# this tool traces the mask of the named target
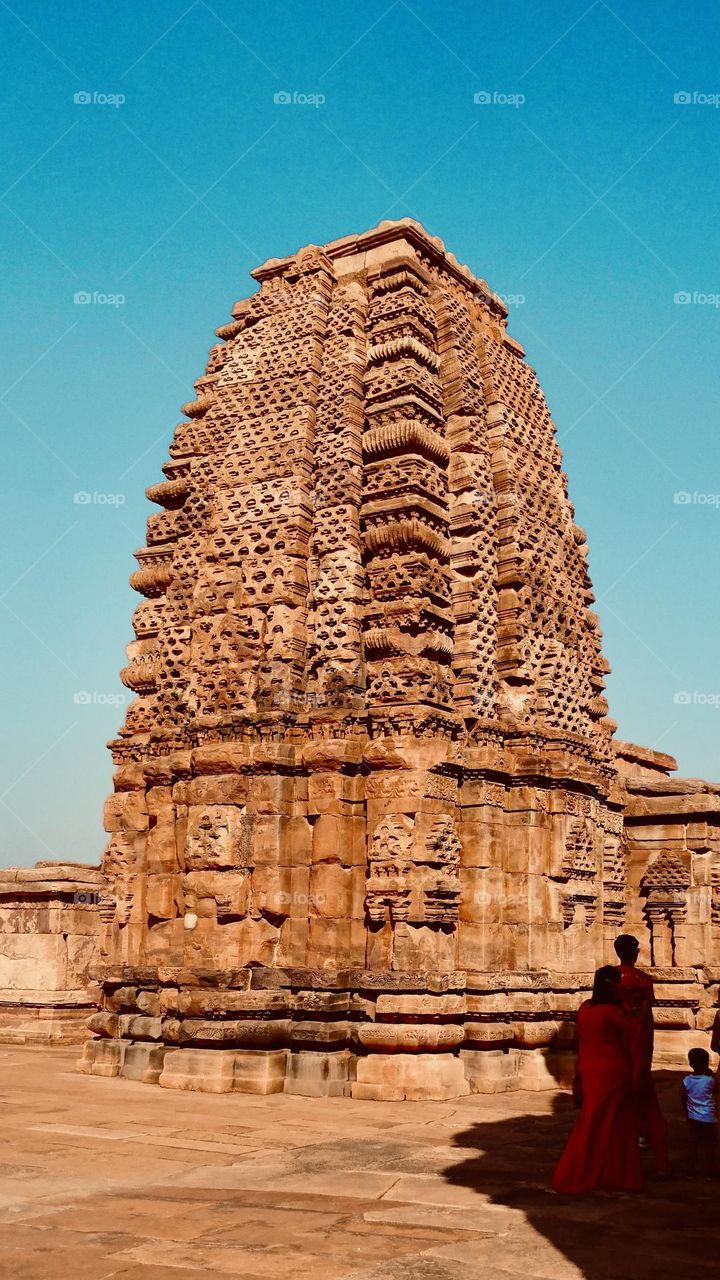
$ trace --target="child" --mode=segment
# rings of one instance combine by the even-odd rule
[[[718,1083],[709,1066],[709,1053],[700,1047],[689,1050],[688,1060],[693,1072],[684,1077],[682,1083],[682,1100],[688,1124],[688,1169],[690,1176],[695,1176],[699,1153],[705,1162],[707,1176],[717,1176],[717,1112],[716,1099]]]

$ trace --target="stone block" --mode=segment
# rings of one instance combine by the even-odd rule
[[[461,1049],[459,1056],[472,1093],[488,1094],[505,1092],[519,1088],[517,1081],[519,1050],[511,1049],[502,1050],[498,1048],[478,1049]]]
[[[110,833],[118,831],[143,832],[147,831],[149,826],[149,818],[145,793],[138,791],[129,791],[112,794],[105,802],[105,830]]]
[[[459,1051],[471,1092],[480,1094],[504,1092],[516,1090],[549,1091],[570,1087],[575,1073],[576,1058],[573,1052],[549,1052],[538,1049],[509,1048],[505,1050],[495,1049],[469,1049]]]
[[[161,1006],[160,993],[156,991],[143,991],[138,993],[137,1002],[137,1006],[141,1013],[149,1017],[156,1017],[161,1015],[164,1011]]]
[[[178,863],[178,849],[177,830],[174,812],[172,808],[170,813],[164,815],[163,820],[155,823],[150,829],[147,834],[145,865],[148,873],[169,873],[175,871]]]
[[[309,906],[310,914],[335,919],[359,918],[363,913],[365,876],[361,870],[359,885],[351,868],[331,863],[322,863],[311,868],[309,882]],[[360,891],[354,895],[354,878],[355,887]]]
[[[299,894],[300,890],[297,881],[294,889],[292,872],[289,866],[259,866],[253,870],[251,879],[252,889],[252,898],[255,909],[271,916],[286,917],[290,915],[293,904],[293,893]],[[294,904],[302,906],[305,913],[307,912],[307,902]]]
[[[346,1020],[338,1019],[332,1019],[319,1021],[295,1016],[290,1024],[289,1029],[289,1038],[293,1047],[323,1047],[336,1048],[347,1044],[349,1036],[349,1027]]]
[[[576,1058],[573,1053],[520,1049],[518,1061],[518,1088],[533,1091],[555,1091],[558,1087],[571,1088],[576,1068]]]
[[[130,761],[121,765],[114,771],[113,778],[114,790],[118,792],[129,790],[145,790],[145,773],[143,765],[139,762]]]
[[[465,1023],[465,1043],[473,1045],[494,1046],[509,1046],[514,1042],[516,1025],[513,1021],[499,1019],[498,1021],[474,1021]],[[506,1000],[505,1005],[511,1004]]]
[[[280,815],[258,814],[253,816],[251,827],[251,863],[256,867],[263,865],[308,865],[312,860],[312,830],[307,818],[303,816],[290,817]]]
[[[380,993],[376,1003],[377,1015],[446,1016],[457,1016],[465,1013],[466,999],[464,994],[410,994]]]
[[[184,906],[186,911],[219,919],[229,916],[239,917],[247,913],[250,899],[251,873],[249,869],[209,871],[191,871],[186,873],[182,881],[184,892]]]
[[[229,774],[236,772],[249,764],[251,760],[251,750],[249,745],[237,742],[215,742],[203,744],[192,751],[192,767],[194,772],[200,775]]]
[[[337,816],[324,813],[315,819],[312,825],[312,859],[314,863],[329,862],[336,862],[346,867],[353,866],[364,866],[366,859],[366,834],[365,819],[361,817]]]
[[[348,1049],[334,1052],[317,1052],[305,1050],[301,1052],[293,1052],[289,1054],[284,1089],[286,1093],[312,1097],[336,1097],[349,1096],[355,1068],[355,1057]]]
[[[177,783],[173,789],[173,798],[176,804],[192,806],[222,805],[229,804],[242,806],[247,804],[249,788],[247,775],[238,774],[223,774],[219,775],[203,776]]]
[[[311,917],[308,922],[307,947],[306,963],[314,968],[332,968],[336,966],[344,966],[350,964],[350,920],[325,919],[320,917]]]
[[[336,771],[321,773],[310,773],[308,780],[308,815],[352,816],[355,805],[362,802],[362,777],[352,777]]]
[[[187,1018],[180,1024],[179,1035],[179,1042],[186,1045],[193,1042],[203,1045],[209,1044],[241,1046],[249,1048],[274,1048],[287,1041],[290,1031],[290,1022],[280,1018],[264,1019],[251,1018],[227,1019],[197,1019]]]
[[[209,805],[205,806],[192,806],[188,809],[187,828],[184,857],[186,870],[214,870],[249,866],[252,837],[252,823],[243,808],[230,805]]]
[[[139,1044],[129,1043],[126,1048],[120,1074],[126,1078],[144,1083],[157,1084],[163,1067],[164,1058],[167,1051],[164,1045]]]
[[[65,989],[68,984],[67,946],[62,934],[55,934],[31,932],[4,934],[0,946],[0,988],[12,991],[43,989],[49,990]]]
[[[179,877],[171,874],[152,874],[147,876],[145,887],[145,908],[148,915],[160,919],[171,920],[178,915],[181,901]]]
[[[688,1071],[687,1054],[691,1048],[700,1047],[710,1051],[710,1031],[696,1028],[657,1028],[655,1034],[653,1065],[655,1070]]]
[[[113,1077],[120,1074],[127,1048],[127,1042],[116,1040],[91,1040],[86,1042],[82,1055],[77,1065],[77,1070],[82,1073],[108,1077]]]
[[[556,1021],[536,1021],[521,1021],[515,1022],[514,1038],[517,1046],[526,1049],[546,1047],[554,1043],[558,1034],[560,1024]]]
[[[238,1049],[235,1054],[235,1059],[233,1089],[239,1092],[260,1095],[283,1092],[289,1051],[285,1049],[270,1051]]]
[[[292,998],[293,1008],[296,1016],[303,1015],[311,1017],[315,1015],[325,1015],[338,1016],[348,1013],[351,1008],[355,1010],[361,1008],[363,1002],[357,1002],[346,992],[340,992],[317,990],[305,990],[297,992]]]
[[[135,1040],[149,1040],[156,1041],[162,1039],[163,1029],[162,1018],[131,1014],[124,1014],[119,1017],[118,1034],[123,1038]]]
[[[406,1023],[392,1022],[358,1023],[353,1028],[353,1035],[361,1045],[379,1052],[393,1054],[400,1052],[416,1053],[455,1048],[464,1042],[465,1035],[463,1026],[450,1023]]]
[[[112,1012],[103,1010],[93,1013],[88,1020],[87,1025],[89,1031],[94,1034],[102,1037],[113,1038],[120,1034],[120,1019],[118,1015]]]
[[[161,1087],[213,1093],[225,1093],[233,1090],[235,1081],[234,1072],[236,1052],[214,1049],[178,1049],[166,1051],[162,1070],[158,1082]]]
[[[690,1030],[695,1028],[695,1015],[693,1009],[681,1006],[669,1007],[656,1007],[652,1010],[656,1027],[673,1027]]]
[[[400,922],[395,927],[394,938],[392,968],[399,971],[414,972],[450,972],[456,967],[457,936],[453,927],[448,927]]]
[[[357,1058],[357,1077],[351,1088],[352,1098],[382,1101],[412,1101],[449,1100],[467,1095],[471,1091],[460,1058],[451,1054],[424,1053],[416,1055],[373,1054]]]
[[[251,775],[248,780],[248,808],[253,814],[278,815],[291,816],[294,797],[294,778],[279,774],[269,774],[265,775]]]
[[[106,992],[105,1003],[107,1010],[115,1013],[130,1010],[136,1010],[138,1006],[138,988],[135,986],[121,986],[110,992]]]

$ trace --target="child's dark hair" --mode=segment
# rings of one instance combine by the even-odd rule
[[[688,1054],[688,1061],[694,1072],[699,1073],[708,1071],[710,1060],[708,1052],[701,1047],[691,1048]]]

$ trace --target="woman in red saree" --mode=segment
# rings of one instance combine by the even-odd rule
[[[595,974],[592,997],[581,1005],[577,1015],[578,1067],[574,1090],[580,1109],[571,1135],[554,1173],[553,1184],[556,1191],[565,1194],[579,1194],[597,1191],[638,1191],[642,1184],[638,1139],[637,1112],[634,1099],[642,1071],[638,1020],[624,1010],[621,1003],[618,969],[606,965]]]

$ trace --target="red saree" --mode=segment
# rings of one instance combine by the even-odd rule
[[[587,1001],[580,1007],[577,1018],[579,1083],[582,1102],[573,1130],[554,1173],[553,1184],[556,1191],[565,1194],[578,1194],[603,1190],[639,1190],[642,1185],[636,1108],[633,1093],[639,1083],[642,1064],[637,1021],[620,1006]]]

